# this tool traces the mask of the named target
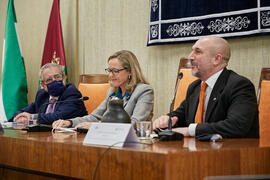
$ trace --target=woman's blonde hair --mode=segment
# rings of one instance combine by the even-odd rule
[[[130,93],[132,93],[138,83],[139,83],[149,84],[149,82],[147,81],[142,73],[139,63],[136,56],[130,51],[126,50],[123,50],[116,52],[108,58],[108,62],[112,59],[117,58],[124,68],[131,73],[131,74],[129,78],[129,82],[127,86],[126,85],[126,90]],[[114,87],[111,89],[113,90],[111,91],[116,93],[118,90],[118,88]]]

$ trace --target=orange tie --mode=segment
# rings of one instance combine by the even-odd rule
[[[199,104],[197,109],[195,123],[202,123],[203,121],[203,116],[204,106],[205,92],[207,85],[204,81],[201,85],[199,100]]]

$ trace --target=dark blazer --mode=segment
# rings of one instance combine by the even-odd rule
[[[197,124],[196,131],[196,136],[207,134],[213,134],[217,133],[226,138],[251,137],[259,137],[258,109],[254,85],[246,78],[232,71],[225,68],[218,78],[210,96],[205,116],[205,122],[203,123]],[[198,79],[189,85],[188,91],[185,99],[178,108],[169,115],[173,116],[177,116],[179,119],[175,127],[184,127],[189,126],[190,123],[194,123],[195,116],[199,100],[199,96],[201,80]]]
[[[25,112],[27,112],[33,114],[39,113],[38,112],[40,108],[41,116],[41,123],[44,124],[52,124],[55,120],[62,119],[70,119],[76,117],[87,115],[87,112],[83,102],[81,101],[74,101],[70,102],[58,103],[55,105],[54,112],[45,114],[48,105],[42,105],[49,102],[49,95],[44,89],[40,89],[37,93],[35,100],[35,102],[20,110],[15,112],[13,116],[9,121],[13,121],[13,118],[20,113]],[[81,93],[78,90],[73,84],[66,84],[66,89],[61,96],[60,95],[58,101],[77,99],[82,97]]]

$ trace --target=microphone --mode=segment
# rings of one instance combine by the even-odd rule
[[[176,87],[175,85],[174,95],[172,101],[170,105],[170,114],[173,110],[173,107],[175,100],[176,95],[178,86],[180,81],[183,77],[183,73],[181,72],[180,72],[177,78]]]
[[[30,132],[45,132],[53,130],[51,129],[53,128],[49,125],[42,124],[40,123],[41,117],[41,112],[40,112],[42,108],[46,105],[52,104],[54,103],[47,102],[49,103],[45,103],[41,105],[38,111],[37,124],[33,125],[30,125],[22,129],[23,130]],[[89,99],[88,97],[84,96],[84,97],[73,99],[58,101],[53,104],[62,103],[77,101],[84,101]]]
[[[168,127],[168,129],[164,131],[159,131],[161,130],[154,131],[159,133],[157,133],[160,141],[169,141],[178,140],[182,140],[184,136],[183,134],[172,131],[172,123],[171,116],[169,116]],[[178,85],[180,81],[183,77],[183,73],[181,71],[178,76],[175,89],[174,94],[174,96],[170,106],[170,114],[173,110],[173,107],[175,100],[177,90],[178,86]]]

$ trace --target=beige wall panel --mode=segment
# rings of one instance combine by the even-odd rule
[[[126,49],[133,51],[137,55],[145,75],[153,87],[155,92],[155,99],[154,118],[160,115],[168,112],[170,103],[172,99],[176,74],[180,57],[189,55],[192,43],[184,43],[176,45],[167,45],[146,47],[146,42],[148,33],[149,7],[149,1],[141,0],[134,1],[132,0],[116,0],[112,1],[102,0],[97,1],[79,0],[79,51],[80,73],[103,73],[106,66],[106,62],[108,57],[117,50]],[[262,66],[270,66],[269,50],[270,48],[270,36],[261,36],[259,37],[229,39],[232,49],[232,56],[229,67],[240,74],[248,77],[254,84],[257,89],[260,72]]]
[[[28,101],[29,103],[34,101],[35,95],[38,88],[38,81],[39,79],[38,74],[41,63],[42,56],[43,52],[44,43],[46,35],[49,18],[53,0],[14,0],[14,4],[16,12],[17,19],[17,23],[18,31],[22,49],[22,54],[24,58],[26,68],[28,88]],[[63,0],[60,5],[62,25],[64,42],[65,46],[65,51],[68,69],[68,73],[70,81],[73,82],[76,80],[74,74],[76,71],[77,64],[75,56],[76,52],[75,35],[76,34],[75,27],[76,23],[75,22],[76,0]],[[7,8],[8,0],[0,0],[0,43],[1,69],[2,67],[2,50],[3,42]]]
[[[232,69],[238,73],[249,78],[254,84],[257,90],[260,76],[260,72],[262,67],[270,67],[270,37],[269,35],[267,36],[262,36],[245,38],[237,39],[232,39],[228,40],[231,46],[232,54],[231,60],[230,60],[229,64],[229,68]]]
[[[74,83],[77,87],[77,81],[79,76],[78,69],[78,58],[76,54],[76,25],[76,4],[78,0],[60,0],[60,11],[62,27],[63,36],[65,51],[66,60],[68,73],[69,82]]]

